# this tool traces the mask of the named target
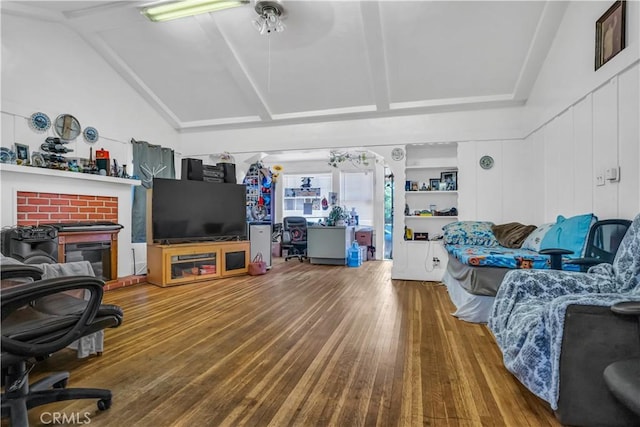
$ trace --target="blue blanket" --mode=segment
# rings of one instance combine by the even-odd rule
[[[609,306],[621,301],[640,301],[640,214],[634,220],[619,248],[613,264],[601,264],[593,267],[586,273],[546,270],[514,270],[507,273],[497,293],[488,324],[502,352],[505,366],[532,392],[549,403],[553,409],[557,409],[559,386],[559,364],[565,313],[568,306],[573,304],[603,306]]]
[[[474,266],[497,267],[515,269],[550,269],[550,257],[546,255],[541,255],[534,251],[526,249],[516,249],[499,246],[448,244],[445,246],[448,253],[466,265]],[[579,271],[579,266],[576,264],[564,264],[570,258],[563,258],[563,269],[570,271]]]

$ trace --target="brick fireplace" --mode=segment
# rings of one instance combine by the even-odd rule
[[[35,225],[46,223],[95,222],[108,222],[120,224],[124,227],[117,235],[118,252],[117,257],[117,284],[107,283],[105,289],[121,286],[120,282],[131,284],[145,278],[134,274],[146,264],[146,245],[133,243],[131,239],[132,217],[132,188],[141,184],[141,180],[127,179],[34,167],[30,167],[8,164],[0,164],[0,191],[4,200],[0,205],[0,227],[9,227]],[[134,261],[140,262],[136,270]]]
[[[118,201],[117,197],[101,196],[91,196],[83,195],[17,191],[17,225],[21,226],[76,221],[107,221],[118,222]]]

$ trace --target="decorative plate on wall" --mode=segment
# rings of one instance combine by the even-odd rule
[[[485,155],[480,158],[479,163],[481,168],[487,170],[492,168],[494,164],[494,160],[491,156]]]
[[[0,162],[3,163],[15,163],[16,159],[16,155],[15,154],[11,149],[4,147],[0,147]]]
[[[391,156],[394,161],[399,161],[403,159],[405,154],[403,149],[401,148],[394,148],[391,153]]]
[[[91,143],[95,143],[99,138],[99,134],[97,130],[93,127],[86,127],[83,132],[83,136],[86,142]]]
[[[34,131],[39,132],[44,132],[51,127],[51,121],[49,117],[44,113],[40,112],[36,112],[31,115],[29,119],[29,125]]]

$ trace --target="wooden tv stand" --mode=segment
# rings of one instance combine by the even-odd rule
[[[147,282],[164,287],[247,274],[250,260],[250,241],[230,241],[226,242],[211,242],[168,244],[147,244],[147,263],[148,267]]]

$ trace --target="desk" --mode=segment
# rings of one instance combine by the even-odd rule
[[[344,265],[347,263],[348,249],[351,245],[354,239],[354,227],[350,226],[310,226],[307,230],[307,254],[311,264],[317,264]]]

